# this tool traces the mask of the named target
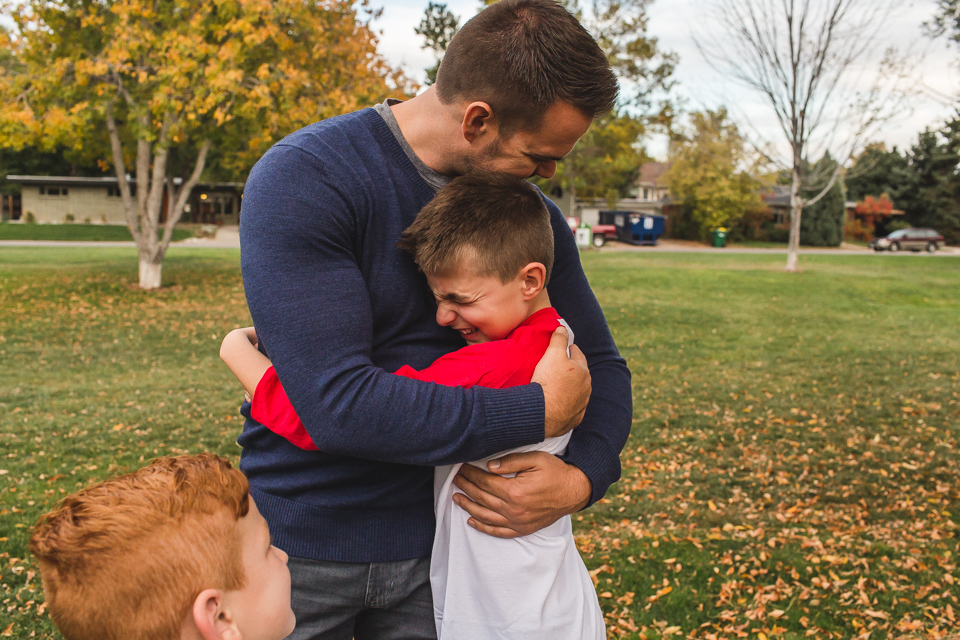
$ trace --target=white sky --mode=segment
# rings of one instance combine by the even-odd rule
[[[701,0],[655,0],[650,7],[649,33],[658,38],[662,50],[677,52],[680,58],[674,76],[676,83],[674,94],[683,100],[688,110],[698,110],[726,105],[735,116],[749,118],[761,133],[776,140],[780,139],[769,108],[750,91],[723,79],[708,66],[694,46],[690,26],[700,13]],[[909,0],[904,2],[897,18],[887,34],[877,34],[901,48],[913,42],[927,53],[917,72],[928,85],[947,95],[960,95],[960,51],[948,49],[944,40],[931,41],[922,35],[921,24],[934,13],[934,0]],[[385,3],[382,18],[374,24],[382,32],[380,50],[393,65],[402,65],[408,74],[422,81],[423,70],[434,63],[432,52],[422,49],[423,40],[412,31],[423,17],[428,0],[393,0]],[[925,127],[937,128],[955,111],[953,106],[929,96],[917,96],[912,112],[888,123],[878,140],[904,149],[909,147]],[[447,0],[448,8],[463,21],[475,14],[480,4],[479,0]],[[661,159],[666,153],[665,140],[655,137],[647,143],[648,152]]]

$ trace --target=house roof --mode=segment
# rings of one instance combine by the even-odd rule
[[[640,166],[640,175],[638,181],[639,185],[666,186],[659,181],[670,167],[670,163],[664,162],[647,162]]]
[[[7,182],[36,185],[73,186],[112,186],[118,184],[118,179],[114,177],[86,177],[64,176],[41,176],[19,175],[5,175]],[[195,188],[205,188],[209,189],[226,188],[242,189],[245,183],[239,182],[218,182],[216,183],[198,183]],[[136,184],[136,178],[129,178],[130,184]],[[182,184],[180,180],[175,178],[175,184]]]
[[[773,185],[769,191],[761,195],[763,202],[771,207],[790,207],[790,195],[791,187],[783,185]]]

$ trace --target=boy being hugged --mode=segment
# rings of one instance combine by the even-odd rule
[[[226,460],[212,454],[161,458],[138,471],[94,485],[69,496],[38,521],[30,540],[30,549],[39,562],[45,598],[52,618],[66,640],[279,640],[291,633],[296,623],[291,607],[290,580],[286,554],[272,545],[268,527],[249,494],[247,479]]]
[[[445,385],[501,388],[529,383],[537,365],[558,328],[572,346],[572,332],[552,307],[546,289],[553,262],[553,236],[548,212],[539,192],[525,180],[504,174],[473,174],[455,178],[419,213],[415,222],[404,233],[398,245],[410,254],[424,275],[437,305],[436,322],[459,332],[468,346],[440,358],[421,372],[404,365],[395,374]],[[436,533],[431,560],[431,584],[437,628],[441,640],[513,638],[604,639],[603,619],[592,581],[575,547],[569,515],[531,535],[510,539],[494,538],[469,526],[469,514],[452,503],[467,497],[452,484],[461,464],[438,467],[435,474]],[[251,417],[303,449],[316,449],[288,400],[269,360],[255,348],[255,331],[248,329],[233,332],[225,338],[220,354],[252,397]],[[570,433],[531,446],[500,453],[472,463],[487,470],[488,462],[509,453],[537,450],[559,455],[565,451]]]

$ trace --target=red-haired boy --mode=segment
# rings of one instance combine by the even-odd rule
[[[45,598],[52,619],[67,640],[280,640],[293,631],[295,621],[290,599],[290,580],[286,554],[272,545],[268,527],[249,494],[248,480],[225,459],[212,454],[160,458],[143,469],[87,487],[69,496],[38,521],[30,540],[30,549],[39,562]]]

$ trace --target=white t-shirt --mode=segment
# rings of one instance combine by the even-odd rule
[[[431,561],[431,583],[439,640],[605,640],[605,628],[594,585],[575,545],[570,517],[566,516],[536,533],[512,539],[501,539],[480,532],[467,525],[469,514],[454,503],[451,496],[459,490],[452,484],[461,464],[437,467],[435,474],[435,503],[437,526]],[[510,453],[532,451],[563,454],[570,438],[570,433],[538,444],[511,450],[471,464],[486,470],[488,461]],[[574,334],[568,328],[570,344]]]

